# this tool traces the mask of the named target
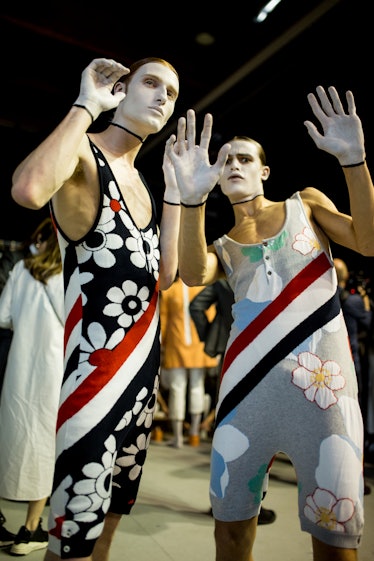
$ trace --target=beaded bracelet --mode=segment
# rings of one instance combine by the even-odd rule
[[[84,109],[90,116],[93,124],[94,120],[95,120],[93,115],[89,109],[85,106],[80,104],[74,103],[73,106]]]
[[[342,168],[348,168],[357,167],[363,165],[365,162],[365,160],[357,163],[346,165],[341,165]]]

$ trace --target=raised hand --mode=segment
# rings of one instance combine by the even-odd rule
[[[328,88],[329,97],[322,86],[317,86],[316,91],[319,99],[312,93],[308,94],[308,101],[315,116],[319,121],[322,128],[323,134],[319,132],[315,124],[310,121],[304,122],[309,134],[314,141],[317,147],[333,155],[337,158],[342,166],[362,162],[365,158],[364,136],[361,121],[356,113],[356,109],[353,95],[351,91],[346,91],[346,97],[348,109],[348,113],[345,112],[343,106],[336,89],[333,86]]]
[[[119,63],[112,59],[99,58],[93,60],[83,71],[81,76],[80,93],[75,103],[83,105],[89,109],[95,118],[102,112],[116,108],[125,96],[125,92],[118,92],[112,93],[112,89],[114,85],[123,75],[128,74],[130,70]]]
[[[181,117],[178,122],[177,135],[172,135],[166,143],[165,151],[166,157],[170,159],[174,167],[175,175],[181,195],[181,202],[188,205],[197,205],[204,201],[217,183],[222,173],[230,148],[230,144],[225,144],[220,150],[215,164],[210,164],[209,157],[209,146],[211,137],[213,118],[211,114],[205,115],[202,133],[200,139],[200,145],[196,145],[196,118],[194,110],[189,109],[186,117]]]
[[[173,204],[180,204],[180,194],[177,183],[174,167],[165,149],[164,153],[162,166],[165,185],[164,197],[164,201]]]

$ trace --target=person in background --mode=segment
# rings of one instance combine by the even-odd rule
[[[364,428],[366,433],[368,394],[365,389],[367,386],[363,379],[362,356],[359,337],[360,333],[368,334],[371,326],[373,315],[369,296],[363,286],[357,286],[357,292],[350,292],[347,285],[350,275],[347,265],[341,258],[334,258],[334,264],[337,275],[339,293],[343,315],[346,325],[352,353],[358,384],[358,395],[364,422]],[[365,481],[364,490],[364,494],[370,494],[371,488]]]
[[[6,240],[0,239],[0,294],[1,294],[7,280],[10,272],[15,264],[26,256],[28,251],[28,247],[27,243],[13,240]],[[12,330],[0,328],[0,394],[2,387],[6,364],[8,354],[12,336]]]
[[[364,523],[363,426],[352,356],[338,294],[336,273],[331,253],[330,241],[366,256],[374,256],[374,187],[366,161],[364,135],[352,92],[346,91],[346,110],[335,88],[318,86],[315,93],[308,94],[308,101],[319,126],[308,120],[303,123],[317,147],[334,156],[340,164],[348,190],[351,215],[339,211],[331,199],[313,186],[296,192],[284,201],[271,201],[264,196],[264,184],[270,173],[263,148],[256,140],[238,135],[220,148],[214,165],[210,163],[209,149],[212,127],[212,115],[205,116],[200,145],[196,145],[196,118],[193,109],[179,119],[177,131],[166,143],[166,154],[173,164],[181,198],[178,271],[183,281],[190,286],[210,284],[224,274],[234,292],[233,321],[224,361],[216,413],[216,426],[212,442],[210,496],[215,523],[216,561],[252,561],[258,514],[274,456],[281,450],[289,457],[297,472],[300,528],[311,535],[314,559],[320,561],[352,561],[357,559]],[[234,227],[208,247],[205,236],[205,200],[218,182],[234,209]],[[292,145],[290,141],[284,165],[292,166]]]
[[[0,294],[1,294],[8,278],[10,271],[17,262],[25,257],[27,253],[27,243],[14,240],[8,240],[0,239]],[[11,329],[6,329],[0,328],[0,396],[1,394],[3,382],[8,355],[13,333]],[[11,545],[14,541],[15,535],[5,527],[6,518],[0,509],[0,548],[5,548]]]
[[[194,297],[190,304],[190,315],[195,324],[200,339],[204,344],[204,350],[210,356],[219,357],[218,380],[212,409],[201,424],[201,428],[210,431],[214,424],[216,403],[219,389],[219,380],[223,365],[225,351],[230,332],[233,319],[232,314],[232,306],[234,303],[234,294],[228,282],[225,278],[221,278],[204,288]],[[269,524],[275,521],[276,517],[275,511],[270,509],[265,509],[262,505],[257,519],[259,525]],[[213,305],[215,308],[215,316],[210,320],[207,312]],[[212,516],[212,508],[208,513]]]
[[[150,188],[135,166],[135,160],[146,138],[162,130],[173,113],[179,92],[179,78],[177,72],[169,62],[155,56],[134,62],[129,69],[113,59],[95,58],[82,72],[78,97],[54,131],[21,162],[13,174],[12,196],[17,203],[30,209],[40,209],[48,203],[57,229],[63,264],[65,292],[65,368],[57,424],[56,461],[49,513],[49,542],[44,561],[55,561],[60,559],[108,561],[113,537],[123,514],[130,514],[135,503],[151,436],[152,425],[159,384],[160,352],[159,291],[172,285],[177,271],[177,244],[180,211],[178,191],[168,181],[169,165],[165,164],[165,198],[170,204],[163,204],[161,220],[156,214],[156,204]],[[108,113],[109,121],[102,130],[94,132],[90,126],[101,114]],[[69,80],[68,65],[63,71],[64,81]]]
[[[367,374],[368,372],[367,389],[368,398],[367,405],[367,418],[365,448],[365,460],[374,465],[374,318],[369,331],[368,344],[368,355]]]
[[[14,501],[24,501],[28,503],[25,524],[19,530],[10,549],[11,555],[25,555],[35,550],[46,548],[48,543],[48,533],[42,527],[42,514],[52,488],[55,452],[55,430],[63,368],[64,300],[61,256],[55,230],[51,219],[47,218],[37,228],[32,237],[31,254],[16,263],[10,273],[0,298],[0,327],[13,330],[13,335],[9,352],[0,404],[0,497]]]
[[[2,549],[9,548],[14,542],[16,535],[8,530],[5,526],[5,524],[7,520],[5,516],[1,510],[0,511],[0,549]]]
[[[202,288],[196,287],[187,287],[178,276],[172,286],[167,290],[161,292],[160,307],[162,358],[161,366],[162,370],[161,383],[168,391],[168,415],[171,422],[173,437],[170,445],[176,448],[182,448],[184,443],[183,429],[186,416],[186,402],[188,406],[188,411],[190,415],[190,423],[188,441],[190,446],[200,446],[200,428],[205,402],[205,376],[208,368],[216,368],[218,364],[217,359],[209,357],[204,351],[204,345],[200,340],[189,312],[189,306],[191,301]]]
[[[189,309],[200,339],[204,344],[204,350],[206,354],[213,357],[217,357],[219,361],[218,368],[218,375],[216,379],[216,387],[212,401],[212,406],[210,411],[204,419],[202,423],[201,428],[210,432],[214,424],[215,410],[218,395],[220,375],[222,368],[225,351],[233,319],[231,310],[234,302],[233,292],[226,279],[221,278],[201,290],[191,301]],[[210,321],[207,310],[212,308],[212,306],[216,309]]]
[[[350,275],[347,265],[341,258],[334,258],[334,264],[337,274],[339,293],[341,302],[342,310],[347,328],[350,343],[358,382],[359,398],[362,410],[365,411],[365,402],[366,398],[363,392],[364,385],[362,377],[362,370],[359,335],[361,330],[368,332],[370,328],[373,314],[372,314],[370,298],[363,286],[357,286],[357,292],[350,292],[347,285]]]

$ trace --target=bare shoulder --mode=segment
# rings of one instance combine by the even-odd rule
[[[315,231],[327,248],[328,240],[331,240],[343,246],[355,249],[355,245],[353,237],[352,226],[352,217],[339,210],[331,199],[318,189],[309,187],[300,192],[300,194],[305,210]]]
[[[66,235],[73,240],[77,240],[81,238],[89,231],[93,224],[97,215],[100,198],[100,193],[98,175],[96,162],[87,136],[83,140],[79,149],[79,158],[77,164],[73,173],[60,190],[53,196],[53,208],[59,225]]]
[[[300,191],[300,196],[303,203],[312,213],[317,212],[322,209],[333,211],[338,211],[335,205],[331,199],[321,191],[319,189],[312,187],[307,187]]]

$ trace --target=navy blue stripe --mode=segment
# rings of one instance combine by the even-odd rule
[[[338,291],[334,296],[322,306],[301,322],[270,350],[256,365],[252,370],[245,375],[223,400],[217,414],[216,425],[218,425],[250,392],[266,375],[271,369],[318,329],[337,316],[340,311],[340,303]]]

